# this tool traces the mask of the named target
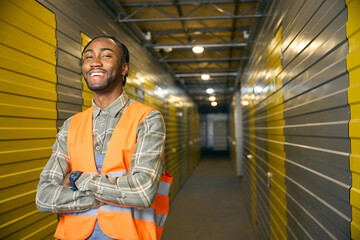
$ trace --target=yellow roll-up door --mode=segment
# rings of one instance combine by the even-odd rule
[[[2,0],[0,4],[0,132],[0,215],[0,239],[23,239],[30,238],[34,239],[51,238],[57,222],[55,214],[39,214],[34,203],[39,175],[51,154],[51,148],[57,132],[56,125],[57,114],[56,107],[57,96],[56,89],[56,62],[55,51],[57,42],[55,36],[56,24],[54,14],[35,1]]]
[[[350,81],[348,93],[348,100],[351,112],[351,120],[349,124],[349,135],[351,139],[350,169],[352,173],[352,186],[350,192],[350,202],[352,206],[352,211],[351,234],[352,239],[360,239],[360,123],[360,80],[360,17],[359,13],[360,5],[360,0],[348,0],[346,3],[348,7],[348,21],[346,25],[347,31],[347,37],[349,41],[349,54],[347,57],[347,68],[349,72],[349,81]]]

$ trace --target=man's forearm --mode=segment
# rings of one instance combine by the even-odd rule
[[[79,179],[76,184],[80,191],[85,191],[90,196],[100,201],[108,204],[141,208],[149,208],[155,200],[160,181],[160,179],[163,167],[160,165],[159,173],[156,177],[150,178],[147,174],[141,173],[136,173],[132,175],[131,174],[124,177],[109,177],[105,174],[97,175],[93,175],[85,173]]]
[[[90,208],[98,206],[101,203],[84,192],[76,191],[72,191],[69,187],[56,184],[46,181],[42,181],[40,180],[36,197],[36,204],[39,212],[51,212],[55,213],[70,212],[76,212],[88,210]]]

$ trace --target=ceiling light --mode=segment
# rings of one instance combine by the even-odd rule
[[[243,31],[243,37],[246,39],[250,38],[249,37],[249,31],[245,30],[247,31]]]
[[[205,91],[209,94],[210,94],[214,93],[214,89],[210,88],[209,88]]]
[[[215,96],[210,96],[209,99],[211,101],[215,101],[216,100]]]
[[[171,52],[172,50],[172,48],[170,47],[166,47],[162,49],[167,53]]]
[[[245,106],[249,105],[249,101],[245,100],[244,100],[240,103],[243,103],[241,104]]]
[[[213,101],[212,103],[211,101],[211,106],[215,107],[216,105],[217,107],[217,102]]]
[[[254,91],[255,94],[258,94],[262,92],[263,90],[264,89],[260,86],[255,86]]]
[[[210,79],[210,75],[208,74],[202,74],[201,77],[202,80],[209,80]]]
[[[203,52],[204,50],[205,49],[201,46],[194,46],[192,49],[193,52],[198,54]]]

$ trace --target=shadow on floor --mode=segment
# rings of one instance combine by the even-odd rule
[[[251,240],[255,239],[254,234],[248,213],[242,197],[241,185],[241,179],[235,176],[232,164],[228,152],[211,152],[208,151],[203,153],[202,160],[175,197],[170,206],[170,212],[163,232],[162,240],[201,240],[242,239]]]

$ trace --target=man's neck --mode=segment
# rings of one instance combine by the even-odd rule
[[[96,105],[102,109],[106,108],[108,106],[116,100],[122,93],[122,88],[121,91],[113,92],[111,94],[107,93],[101,94],[103,93],[98,93],[94,92],[94,101]]]

